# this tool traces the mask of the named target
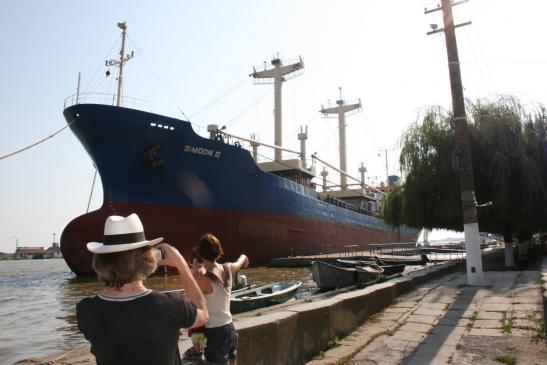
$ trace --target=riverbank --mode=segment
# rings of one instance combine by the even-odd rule
[[[489,286],[479,288],[467,287],[463,261],[429,266],[425,270],[413,272],[391,281],[366,288],[335,295],[303,299],[296,303],[243,314],[234,317],[239,336],[239,355],[238,364],[301,364],[307,362],[325,364],[333,364],[349,362],[365,363],[367,356],[379,356],[387,349],[394,349],[392,355],[382,357],[383,363],[396,364],[403,362],[415,352],[418,360],[428,356],[433,360],[448,353],[443,350],[441,356],[426,350],[445,337],[447,349],[459,350],[458,346],[472,346],[477,340],[470,336],[482,336],[479,343],[493,349],[500,348],[497,342],[518,343],[528,340],[540,332],[530,329],[528,309],[532,310],[534,325],[544,314],[536,309],[541,307],[539,270],[497,271],[484,272]],[[66,363],[95,363],[86,345],[59,359]],[[486,270],[492,269],[499,270],[499,259],[503,260],[503,250],[498,250],[483,256]],[[181,337],[180,348],[184,351],[190,344],[186,337]],[[541,346],[528,351],[542,358]],[[33,362],[29,361],[19,364],[40,364],[53,359],[41,359]],[[464,363],[463,355],[449,354],[445,358],[460,359]],[[511,297],[503,294],[504,289],[511,292]],[[494,342],[490,342],[492,337],[500,337]],[[362,352],[377,348],[376,352]],[[462,354],[473,353],[472,349]],[[388,346],[382,341],[390,341]],[[506,333],[510,328],[512,335]],[[522,344],[523,349],[529,348]]]
[[[454,273],[426,284],[421,285],[411,292],[398,298],[395,303],[371,318],[345,338],[338,341],[306,365],[350,364],[501,364],[547,364],[547,349],[545,345],[545,334],[543,306],[543,295],[540,270],[523,270],[519,271],[485,271],[485,287],[471,287],[466,285],[466,273]],[[547,276],[547,257],[544,261],[542,272]]]

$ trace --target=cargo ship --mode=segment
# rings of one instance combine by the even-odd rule
[[[273,145],[230,135],[216,125],[210,125],[208,138],[195,133],[190,122],[123,106],[122,86],[124,65],[133,55],[125,54],[123,41],[119,60],[110,63],[119,67],[117,104],[87,103],[80,94],[67,99],[63,114],[72,131],[86,150],[100,174],[104,196],[102,205],[98,210],[81,215],[67,225],[61,236],[61,249],[68,266],[77,275],[92,275],[91,254],[86,248],[86,242],[102,240],[104,223],[108,216],[137,213],[142,220],[147,238],[161,237],[187,255],[203,233],[210,232],[219,237],[224,247],[226,261],[246,252],[254,265],[266,265],[272,258],[288,256],[296,252],[321,253],[327,247],[363,246],[371,243],[414,242],[419,232],[415,229],[389,226],[382,221],[371,208],[375,200],[367,190],[363,180],[357,189],[350,189],[345,179],[348,174],[341,168],[341,185],[331,191],[323,184],[323,191],[317,191],[314,181],[315,167],[306,167],[305,148],[301,143],[300,159],[282,160],[280,151],[286,150],[281,145],[280,110],[280,86],[288,72],[293,72],[304,64],[284,66],[280,60],[274,59],[271,68],[252,72],[256,79],[268,77],[275,79],[276,140]],[[257,147],[274,148],[277,155],[275,161],[258,163]],[[119,23],[124,39],[127,27],[125,23]],[[253,147],[252,152],[241,146],[248,142]],[[298,137],[305,142],[305,131]],[[325,114],[332,110],[323,108]]]

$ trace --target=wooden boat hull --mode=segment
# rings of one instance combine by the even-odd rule
[[[317,284],[321,290],[331,290],[348,286],[362,284],[379,278],[383,272],[382,268],[374,264],[360,267],[354,267],[350,268],[327,263],[320,261],[313,261],[311,267],[313,279]]]
[[[406,266],[405,264],[393,264],[387,265],[377,264],[383,269],[383,275],[388,276],[398,274],[403,272]],[[352,260],[344,260],[340,259],[336,262],[346,267],[350,267],[363,266],[371,264],[376,264],[378,263],[372,261]]]

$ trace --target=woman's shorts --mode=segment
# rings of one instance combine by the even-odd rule
[[[207,346],[204,351],[206,362],[206,364],[215,365],[220,364],[224,365],[236,361],[237,355],[237,334],[233,322],[219,327],[209,328],[205,328],[205,334],[207,338]]]

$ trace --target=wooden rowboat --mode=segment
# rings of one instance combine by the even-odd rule
[[[330,263],[319,261],[313,261],[311,267],[313,279],[321,290],[331,290],[348,286],[362,284],[379,278],[383,273],[383,269],[374,263],[366,264],[362,266],[347,267],[344,265],[336,262]]]
[[[266,307],[278,304],[283,303],[295,297],[297,290],[301,286],[302,282],[290,283],[278,282],[263,286],[231,292],[230,308],[231,314],[235,314],[243,312]]]
[[[383,270],[383,275],[387,276],[392,275],[399,274],[403,272],[406,266],[405,264],[379,264],[376,262],[371,261],[355,260],[346,260],[338,259],[336,262],[346,267],[350,267],[363,266],[371,264],[378,264]]]

